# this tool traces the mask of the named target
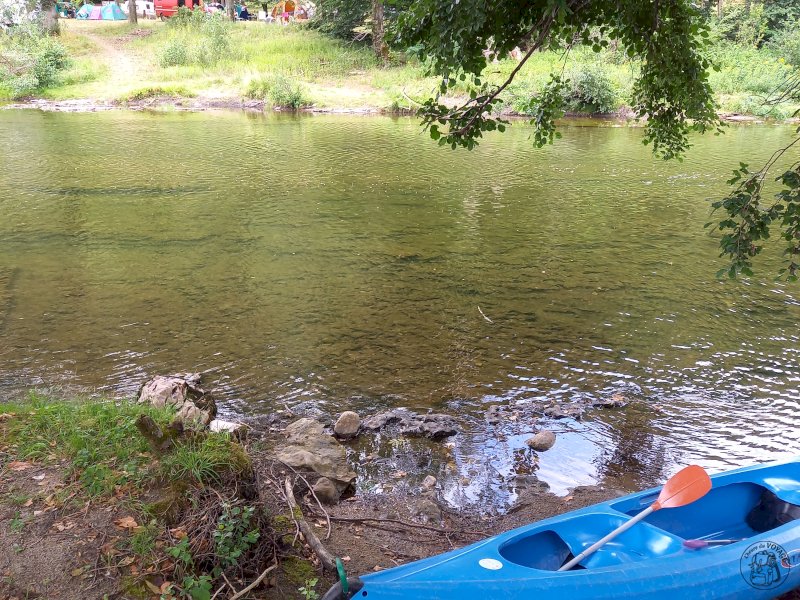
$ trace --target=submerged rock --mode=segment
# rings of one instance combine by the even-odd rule
[[[544,415],[548,417],[556,419],[571,418],[580,421],[585,410],[585,406],[574,404],[564,404],[560,405],[556,405],[549,407],[544,410]]]
[[[348,439],[356,436],[361,426],[361,420],[358,414],[352,411],[345,411],[340,416],[334,425],[333,429],[335,434],[339,437],[344,439]]]
[[[362,422],[362,427],[366,430],[379,431],[390,427],[400,435],[415,437],[424,437],[434,440],[439,440],[456,434],[460,430],[457,421],[449,415],[432,413],[428,414],[419,414],[404,408],[398,408],[373,415]]]
[[[526,441],[527,446],[536,451],[547,451],[554,446],[556,439],[556,434],[549,430],[542,430]]]
[[[609,408],[620,408],[624,407],[628,404],[628,400],[620,393],[615,393],[609,398],[603,398],[592,401],[592,407]]]
[[[152,405],[156,407],[173,406],[177,411],[176,420],[199,423],[207,426],[217,413],[216,405],[211,395],[200,387],[200,374],[178,374],[171,376],[157,376],[143,384],[139,391],[138,402]]]
[[[332,482],[338,493],[335,502],[353,483],[357,475],[351,470],[347,461],[345,448],[331,436],[325,433],[322,424],[309,418],[302,418],[288,425],[285,432],[287,437],[288,444],[276,452],[277,459],[287,465],[297,470],[315,474],[322,478],[326,478]]]

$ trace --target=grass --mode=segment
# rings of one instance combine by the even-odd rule
[[[0,423],[0,444],[8,448],[8,455],[14,460],[54,464],[67,460],[69,478],[77,483],[84,496],[95,499],[109,498],[120,494],[136,497],[152,486],[165,482],[181,481],[186,485],[202,486],[215,483],[249,470],[249,462],[243,450],[225,434],[193,434],[177,445],[176,450],[159,461],[154,459],[147,442],[136,429],[135,421],[141,415],[148,415],[163,427],[169,424],[173,415],[170,409],[159,409],[130,402],[73,400],[69,401],[49,398],[32,393],[25,403],[0,404],[0,413],[13,415]]]
[[[393,53],[390,66],[380,67],[370,49],[360,44],[343,42],[299,26],[284,27],[255,22],[228,24],[218,27],[177,27],[154,21],[141,21],[137,27],[122,23],[68,21],[61,39],[73,60],[58,84],[43,91],[40,95],[53,100],[83,98],[102,100],[134,101],[152,97],[193,97],[232,100],[255,97],[274,107],[293,108],[305,107],[409,111],[434,91],[437,81],[427,75],[419,61],[402,53]],[[554,52],[535,53],[503,96],[505,109],[522,113],[552,72],[562,72],[572,80],[568,101],[568,109],[579,112],[613,112],[626,106],[639,67],[622,53],[607,49],[598,54],[585,47],[575,47],[567,56]],[[790,115],[797,106],[764,106],[763,98],[796,69],[774,50],[749,48],[718,40],[709,50],[720,71],[711,73],[711,82],[723,111],[783,118]],[[487,65],[483,78],[494,83],[502,81],[517,65],[517,61],[506,58]],[[469,95],[469,86],[460,82],[452,92],[453,100]],[[0,88],[0,99],[10,93]]]

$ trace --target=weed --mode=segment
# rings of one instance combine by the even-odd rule
[[[253,527],[253,518],[254,508],[250,506],[242,507],[232,506],[228,503],[224,503],[222,513],[219,518],[213,536],[216,554],[223,570],[236,565],[240,557],[253,545],[257,542],[260,534],[258,529]]]
[[[11,531],[15,533],[20,533],[24,529],[25,525],[25,521],[20,515],[19,511],[16,511],[13,518],[10,520],[9,525]]]
[[[298,591],[302,597],[306,600],[318,600],[319,596],[315,589],[318,582],[318,578],[314,578],[305,581],[304,585],[298,588]]]
[[[189,480],[199,485],[221,484],[228,476],[236,476],[249,468],[249,461],[241,448],[230,440],[229,435],[199,435],[178,446],[174,451],[162,458],[160,465],[160,471],[162,478],[166,481],[177,481]]]
[[[129,541],[131,551],[138,556],[147,559],[154,557],[156,549],[156,542],[162,529],[156,520],[151,520],[145,525],[137,529]]]
[[[309,104],[305,91],[302,85],[282,75],[267,75],[250,81],[245,93],[246,97],[267,100],[273,106],[283,108],[297,109]]]

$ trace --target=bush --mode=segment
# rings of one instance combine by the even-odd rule
[[[800,20],[793,23],[788,27],[774,36],[768,46],[776,55],[783,59],[788,63],[796,67],[800,67]]]
[[[568,109],[579,111],[600,112],[604,113],[613,111],[617,106],[617,93],[611,80],[600,66],[591,64],[578,66],[568,74],[567,90],[565,96],[565,104]]]
[[[0,47],[0,85],[10,90],[14,97],[28,96],[58,83],[60,74],[70,63],[65,47],[54,38],[26,32],[8,37]]]
[[[268,75],[251,80],[246,90],[245,95],[250,98],[265,100],[275,107],[298,109],[309,104],[304,88],[299,84],[282,75]]]
[[[178,38],[170,38],[162,49],[159,55],[159,65],[162,67],[181,66],[189,63],[189,55],[185,41]]]
[[[170,36],[159,53],[159,64],[163,67],[179,66],[193,64],[209,66],[230,55],[230,32],[231,24],[222,14],[206,15],[199,11],[192,11],[182,7],[175,16],[169,20]]]

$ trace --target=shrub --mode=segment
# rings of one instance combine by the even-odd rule
[[[800,21],[796,21],[790,26],[775,35],[768,46],[776,55],[782,58],[788,63],[796,67],[800,67]]]
[[[590,65],[581,65],[570,72],[568,76],[567,89],[565,95],[565,104],[568,109],[580,111],[601,112],[611,112],[617,107],[617,93],[611,80],[600,66],[588,64]]]
[[[295,110],[309,104],[303,86],[282,75],[268,75],[251,80],[246,90],[245,95],[250,98],[266,100],[275,107],[288,108]]]
[[[159,55],[159,65],[162,67],[181,66],[189,63],[189,55],[185,40],[176,37],[170,38],[162,49]]]
[[[10,36],[0,48],[0,85],[9,89],[14,97],[27,96],[58,83],[60,73],[70,64],[67,52],[63,45],[52,37],[25,34]]]

